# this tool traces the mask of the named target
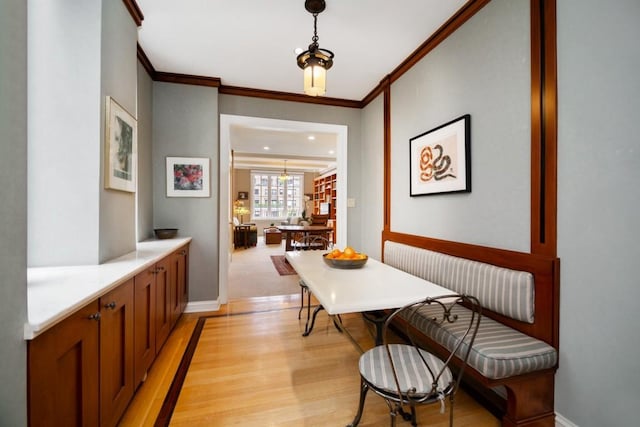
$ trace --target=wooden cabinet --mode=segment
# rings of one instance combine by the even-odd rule
[[[188,258],[189,246],[185,245],[156,264],[156,352],[159,352],[162,346],[166,340],[171,330],[184,310],[188,301]]]
[[[155,269],[156,291],[156,318],[155,322],[156,334],[156,355],[160,350],[170,333],[172,326],[171,282],[171,257],[169,256],[157,263]]]
[[[135,275],[134,281],[134,387],[137,387],[144,379],[148,370],[155,359],[156,353],[156,277],[155,266]]]
[[[173,315],[172,323],[175,324],[180,316],[183,312],[188,302],[188,273],[187,269],[188,261],[188,247],[186,246],[181,248],[172,255],[172,280],[176,280],[172,286],[175,290],[175,301],[172,300],[172,317]]]
[[[130,279],[99,299],[101,317],[100,324],[100,409],[101,427],[115,426],[122,415],[134,393],[134,279]]]
[[[115,426],[121,417],[139,385],[187,304],[188,298],[188,248],[187,244],[79,310],[28,342],[28,402],[30,426]]]
[[[28,343],[28,362],[29,372],[28,379],[29,425],[33,427],[40,426],[99,426],[99,323],[100,315],[98,302],[94,301]]]

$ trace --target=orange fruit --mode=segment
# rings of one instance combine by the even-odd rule
[[[348,246],[344,249],[343,253],[346,259],[347,258],[353,258],[356,253],[357,253],[352,247]]]

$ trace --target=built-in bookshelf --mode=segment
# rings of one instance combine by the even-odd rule
[[[336,173],[332,172],[321,176],[314,179],[314,214],[329,213],[330,217],[328,218],[335,220],[336,218],[336,203],[337,199],[336,194],[337,194],[336,181]],[[326,203],[328,203],[328,211],[324,212],[327,206]]]
[[[329,239],[335,244],[336,232],[336,213],[337,191],[336,172],[330,172],[314,179],[314,192],[313,196],[314,206],[314,214],[318,214],[329,213],[329,219],[327,224],[334,229],[329,235]]]

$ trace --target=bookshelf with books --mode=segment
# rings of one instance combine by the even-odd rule
[[[329,214],[329,219],[336,220],[336,203],[337,199],[336,195],[337,191],[336,184],[336,173],[331,171],[330,173],[320,176],[314,179],[314,214]]]

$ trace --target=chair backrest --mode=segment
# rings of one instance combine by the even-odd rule
[[[328,220],[329,218],[329,214],[313,214],[311,218],[310,224],[313,225],[327,225]]]
[[[307,234],[302,237],[293,244],[295,250],[326,250],[332,248],[332,242],[322,235],[314,234]]]
[[[482,309],[477,299],[469,295],[451,294],[444,296],[429,298],[405,306],[393,311],[384,324],[383,335],[387,355],[390,360],[398,393],[407,399],[422,403],[439,398],[442,394],[448,395],[456,392],[464,372],[470,352],[478,330]],[[416,354],[431,376],[431,393],[413,396],[402,393],[399,379],[402,374],[402,367],[395,363],[392,348],[397,340],[398,334],[416,349]],[[424,341],[419,338],[425,334],[433,336],[437,332],[440,337],[446,336],[446,353],[439,355],[441,362],[435,363],[425,355]],[[456,370],[451,369],[450,365],[455,356],[459,361]],[[450,376],[447,371],[456,372],[456,375]],[[442,383],[446,377],[446,384]]]

